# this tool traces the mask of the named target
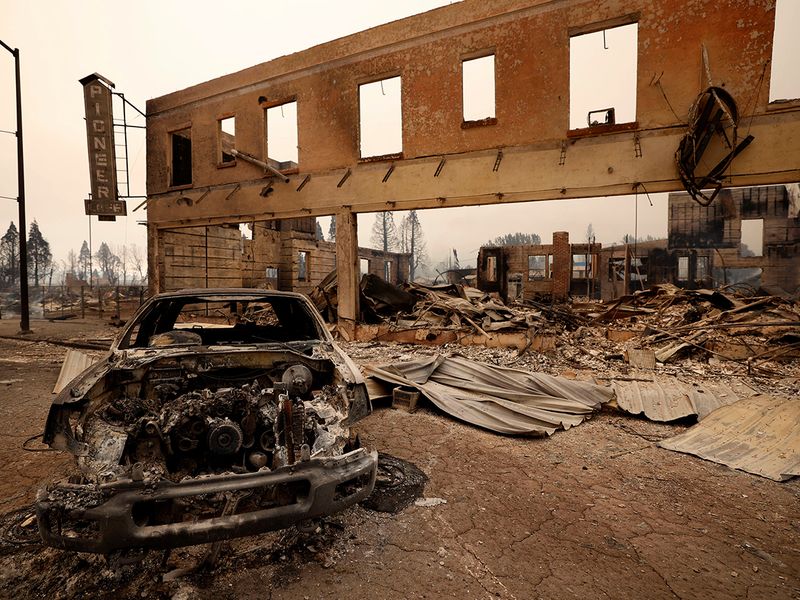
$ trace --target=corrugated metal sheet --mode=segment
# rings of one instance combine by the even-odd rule
[[[663,448],[695,455],[737,469],[779,481],[783,481],[800,474],[800,400],[756,396],[716,410],[701,422],[682,434],[659,443]]]
[[[618,407],[631,414],[644,414],[649,420],[664,422],[672,421],[696,414],[700,420],[720,407],[730,404],[753,395],[752,390],[743,386],[738,391],[727,385],[719,383],[705,383],[701,385],[686,384],[675,380],[667,384],[656,382],[615,382],[614,387]]]
[[[65,387],[78,375],[96,361],[88,355],[79,351],[70,348],[68,349],[56,383],[53,389],[53,393],[58,393]]]
[[[454,417],[481,427],[505,434],[551,434],[559,428],[567,429],[580,423],[613,398],[613,391],[607,387],[499,366],[489,365],[456,357],[447,358],[440,355],[415,361],[396,363],[379,367],[367,366],[366,371],[376,378],[392,383],[417,389],[439,408]]]

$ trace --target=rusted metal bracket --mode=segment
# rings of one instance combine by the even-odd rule
[[[237,192],[241,189],[241,186],[238,182],[236,185],[231,191],[225,198],[225,201],[227,201]]]
[[[634,152],[636,158],[642,158],[642,152],[640,136],[638,131],[634,133]]]
[[[395,164],[391,164],[387,171],[382,180],[382,183],[386,183],[392,174],[395,168]]]
[[[567,152],[567,144],[566,140],[562,140],[561,143],[559,162],[559,166],[561,166],[565,165]]]
[[[350,176],[351,174],[351,169],[348,168],[341,179],[337,184],[337,188],[341,188]]]
[[[311,176],[307,174],[296,189],[297,192],[300,192],[306,185],[310,180]]]
[[[446,159],[442,158],[439,163],[435,171],[434,176],[435,177],[439,177],[446,163]]]
[[[209,195],[211,190],[209,189],[207,189],[198,199],[193,202],[196,204],[198,204],[205,198]]]
[[[282,179],[285,183],[289,183],[290,179],[280,171],[271,166],[267,163],[253,156],[235,149],[231,149],[230,154],[236,158],[240,158],[246,162],[262,167],[267,172],[276,177]]]

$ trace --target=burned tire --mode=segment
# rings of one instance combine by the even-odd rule
[[[17,552],[24,547],[41,544],[41,540],[36,520],[35,510],[31,507],[26,507],[6,514],[0,517],[0,556]]]
[[[421,496],[428,479],[424,473],[412,463],[387,454],[379,454],[377,479],[374,490],[370,496],[360,504],[366,508],[380,512],[396,513],[407,507],[417,498]]]

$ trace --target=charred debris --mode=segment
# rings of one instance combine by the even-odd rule
[[[364,276],[361,283],[363,322],[357,340],[404,341],[411,336],[416,343],[435,343],[447,334],[446,341],[472,345],[516,347],[521,354],[531,348],[559,352],[579,352],[608,361],[635,362],[642,350],[652,354],[656,362],[664,364],[687,358],[731,361],[738,371],[763,375],[783,375],[777,365],[800,357],[800,301],[796,298],[772,295],[745,285],[733,286],[718,290],[686,290],[670,284],[660,284],[608,302],[576,300],[562,303],[547,303],[529,299],[506,304],[495,294],[456,284],[429,286],[414,283],[395,286],[372,276]],[[328,281],[327,292],[318,287],[311,297],[324,315],[335,307],[335,279],[332,287]]]

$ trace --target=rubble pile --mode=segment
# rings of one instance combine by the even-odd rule
[[[540,332],[557,333],[565,327],[574,328],[588,319],[571,311],[536,303],[508,306],[495,294],[489,294],[475,288],[458,284],[424,285],[416,283],[408,283],[398,286],[386,282],[374,275],[364,275],[360,284],[362,316],[365,323],[386,325],[395,330],[431,329],[467,332],[483,335],[494,332],[526,332],[532,328]],[[335,273],[331,273],[309,296],[329,322],[335,322],[337,295]]]
[[[536,403],[545,399],[550,410],[554,399],[536,391],[534,400],[515,388],[511,395],[502,384],[506,373],[528,373],[527,377],[561,376],[546,381],[549,391],[571,379],[593,383],[609,397],[598,397],[598,404],[663,423],[708,422],[714,424],[698,429],[673,449],[781,481],[798,474],[794,460],[800,440],[788,423],[795,423],[800,406],[800,305],[796,300],[762,293],[727,290],[687,290],[665,283],[609,302],[584,302],[550,306],[526,300],[506,307],[498,298],[468,288],[408,286],[420,298],[410,313],[394,315],[389,322],[403,328],[414,314],[418,324],[430,314],[436,315],[430,322],[453,328],[479,328],[487,338],[495,331],[527,327],[526,338],[552,337],[552,344],[529,344],[522,348],[500,343],[475,345],[459,340],[432,348],[415,348],[412,353],[381,343],[347,346],[350,355],[367,363],[365,370],[372,378],[372,392],[391,398],[393,407],[405,407],[389,383],[418,391],[439,409],[460,420],[503,433],[552,432],[560,426],[576,425],[561,418],[528,423],[528,411],[535,408],[537,421],[545,416]],[[436,375],[439,364],[459,366],[452,372]],[[496,408],[492,403],[495,395],[504,400]],[[591,397],[584,389],[578,398],[585,400]]]
[[[522,345],[507,336],[505,340],[522,354],[531,347],[571,361],[580,356],[584,367],[603,370],[613,363],[651,369],[658,365],[676,364],[686,358],[702,362],[728,361],[748,373],[783,376],[786,372],[780,365],[800,358],[800,302],[751,290],[686,290],[670,284],[660,284],[606,303],[597,301],[550,304],[527,299],[505,305],[498,295],[455,284],[428,286],[413,283],[395,287],[374,276],[365,276],[361,281],[362,311],[365,323],[380,323],[381,329],[364,327],[359,340],[461,342],[477,340],[485,345],[504,345],[498,335],[513,334],[526,342]],[[319,290],[313,296],[323,311],[333,308],[324,301],[335,297],[335,277],[323,295]],[[415,338],[390,336],[402,332],[417,332]],[[441,336],[442,331],[452,334],[449,339]]]
[[[788,361],[800,357],[800,303],[769,295],[753,295],[715,290],[684,290],[669,284],[662,284],[641,292],[620,298],[607,305],[584,305],[573,308],[581,314],[591,319],[593,329],[602,329],[606,324],[605,337],[625,352],[627,360],[631,362],[631,351],[645,349],[652,352],[657,363],[669,363],[688,356],[698,359],[705,358],[738,362],[746,366],[749,372],[757,369],[766,374],[771,373],[766,364],[770,361]]]
[[[547,325],[541,314],[523,307],[515,308],[507,306],[499,299],[477,289],[458,285],[428,286],[409,284],[407,288],[416,301],[410,311],[396,314],[389,322],[397,328],[412,328],[417,327],[436,328],[471,329],[484,336],[487,332],[510,331],[525,331],[531,327]]]

